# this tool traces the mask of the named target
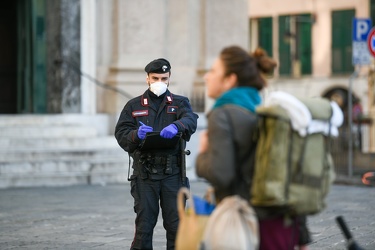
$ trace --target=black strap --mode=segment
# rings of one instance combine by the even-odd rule
[[[291,183],[292,175],[292,159],[293,141],[293,134],[294,134],[291,122],[289,122],[290,143],[289,146],[288,150],[288,154],[287,165],[288,163],[287,169],[287,173],[285,186],[285,190],[284,195],[285,193],[285,198],[288,204],[289,199],[290,183]]]
[[[300,183],[301,183],[304,181],[302,180],[303,176],[303,166],[306,149],[306,148],[308,133],[306,128],[306,135],[307,136],[303,137],[303,143],[302,145],[299,159],[297,163],[297,169],[296,174],[294,178],[293,182]]]

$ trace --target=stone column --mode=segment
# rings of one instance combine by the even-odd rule
[[[81,100],[80,91],[80,76],[77,70],[80,68],[80,0],[56,0],[52,1],[46,1],[47,5],[47,78],[48,84],[47,88],[48,94],[48,113],[79,113],[81,109],[80,104]]]
[[[85,114],[96,114],[96,86],[94,82],[90,81],[90,79],[84,76],[86,75],[96,79],[96,2],[91,0],[81,0],[81,66],[81,71],[85,74],[81,78],[81,112]]]
[[[231,45],[238,45],[248,50],[249,42],[249,36],[248,38],[249,31],[248,4],[248,0],[238,0],[234,1],[220,0],[202,0],[206,3],[205,10],[205,18],[204,22],[205,28],[205,55],[204,66],[206,69],[210,67],[222,48]]]
[[[109,68],[114,60],[112,52],[114,48],[113,43],[114,36],[113,35],[115,29],[116,17],[114,14],[114,0],[96,0],[96,22],[97,26],[96,39],[96,57],[97,67],[96,76],[98,80],[102,83],[106,83],[109,71]],[[112,91],[104,88],[97,87],[96,95],[97,113],[105,113],[107,110],[108,101],[106,97],[108,93]]]
[[[170,90],[175,93],[181,94],[186,96],[190,96],[199,61],[200,31],[200,0],[179,0],[181,1],[168,0],[168,5],[166,39],[165,49],[167,58],[170,60],[172,66],[172,70]]]
[[[234,45],[240,46],[248,50],[249,44],[249,29],[248,6],[248,0],[242,0],[230,1],[224,0],[202,0],[202,8],[204,12],[201,29],[204,29],[202,40],[203,46],[201,57],[201,68],[198,72],[202,77],[206,70],[208,70],[222,49],[227,46]],[[206,111],[210,109],[214,101],[207,98],[205,108]]]
[[[62,82],[60,77],[61,73],[61,52],[60,48],[61,44],[60,42],[61,38],[60,29],[62,20],[60,15],[61,9],[61,1],[46,1],[46,19],[47,51],[47,97],[48,95],[47,107],[48,113],[61,113],[62,95]]]

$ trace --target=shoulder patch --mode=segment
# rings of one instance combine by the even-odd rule
[[[167,102],[168,103],[172,103],[173,100],[172,95],[168,96],[170,95],[166,96]]]
[[[177,112],[178,107],[176,106],[167,106],[167,113],[172,114],[176,114]]]

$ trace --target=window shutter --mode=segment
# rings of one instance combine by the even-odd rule
[[[265,50],[271,58],[273,55],[273,49],[272,51],[273,43],[272,36],[273,32],[272,25],[272,17],[265,17],[267,18],[262,18],[258,19],[258,37],[259,41],[258,42],[259,46]]]
[[[300,59],[301,65],[301,73],[304,75],[313,73],[312,72],[312,64],[311,60],[312,50],[311,38],[312,40],[311,31],[312,26],[311,19],[312,21],[311,16],[310,14],[306,14],[304,15],[300,15],[301,19],[297,24],[297,32],[299,44],[297,45],[298,49],[299,61]]]
[[[278,21],[279,19],[279,74],[282,76],[290,76],[291,74],[291,54],[290,43],[287,42],[284,37],[286,33],[286,32],[290,31],[290,16],[279,16]]]
[[[333,11],[331,16],[332,18],[332,74],[345,74],[353,72],[354,68],[352,64],[352,21],[355,15],[355,10],[343,10],[341,11]]]

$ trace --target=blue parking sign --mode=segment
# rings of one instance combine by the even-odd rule
[[[372,27],[372,23],[371,19],[367,18],[354,18],[353,21],[353,41],[361,42],[363,41],[367,41],[367,36]]]
[[[372,23],[371,19],[367,18],[354,18],[353,21],[353,41],[362,42],[367,41],[367,36],[372,27]]]
[[[369,33],[372,28],[372,23],[371,19],[367,18],[353,18],[353,24],[352,22],[353,27],[352,40],[352,62],[353,66],[358,65],[366,65],[370,64],[370,60],[371,56],[370,55],[369,48],[367,40],[368,36]],[[373,41],[372,41],[368,43],[371,44],[372,46]]]

